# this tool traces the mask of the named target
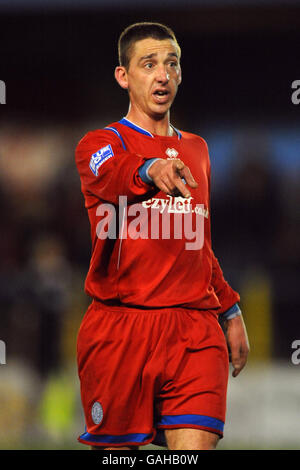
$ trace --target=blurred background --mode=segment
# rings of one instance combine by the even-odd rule
[[[0,79],[6,83],[6,104],[0,106],[0,340],[6,344],[6,359],[0,366],[0,449],[87,449],[75,440],[84,430],[76,365],[76,335],[89,301],[83,290],[90,254],[90,232],[74,158],[74,150],[80,138],[89,130],[102,127],[125,116],[128,105],[126,93],[118,87],[112,75],[117,62],[117,39],[122,30],[135,21],[160,21],[174,29],[182,49],[183,82],[172,110],[172,123],[178,128],[196,133],[207,139],[212,169],[212,233],[214,250],[228,281],[241,295],[241,304],[251,345],[248,365],[238,378],[229,380],[227,423],[220,449],[300,449],[300,365],[292,357],[294,340],[300,340],[299,266],[300,262],[300,186],[300,106],[292,102],[292,81],[299,79],[300,1],[217,1],[145,0],[141,2],[114,0],[33,1],[0,0]]]

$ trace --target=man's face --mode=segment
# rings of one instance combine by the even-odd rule
[[[167,114],[176,95],[178,86],[181,81],[181,70],[179,62],[179,52],[175,42],[169,39],[163,40],[158,40],[151,38],[146,38],[135,43],[132,48],[129,66],[128,70],[124,70],[124,83],[120,85],[128,89],[131,106],[143,113],[155,119],[161,118]]]

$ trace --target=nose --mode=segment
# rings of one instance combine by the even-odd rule
[[[165,67],[166,66],[162,66],[157,69],[157,76],[156,78],[159,83],[165,84],[169,82],[170,78],[170,76]]]

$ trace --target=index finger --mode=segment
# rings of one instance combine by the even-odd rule
[[[198,184],[195,180],[188,166],[187,166],[180,160],[175,160],[175,171],[180,174],[181,177],[184,177],[185,180],[188,185],[192,188],[196,188],[198,185]],[[173,167],[174,169],[174,164]]]
[[[198,183],[195,180],[189,168],[190,167],[185,166],[181,171],[180,169],[180,175],[183,176],[187,184],[192,188],[196,188],[198,187]]]
[[[182,195],[183,197],[188,198],[192,195],[191,194],[182,180],[180,176],[176,176],[173,180],[173,183],[177,189]]]

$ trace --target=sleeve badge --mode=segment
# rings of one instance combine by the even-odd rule
[[[114,156],[114,154],[111,145],[108,145],[98,150],[96,153],[92,154],[89,165],[89,167],[95,176],[98,176],[99,169],[102,164],[110,158]]]

